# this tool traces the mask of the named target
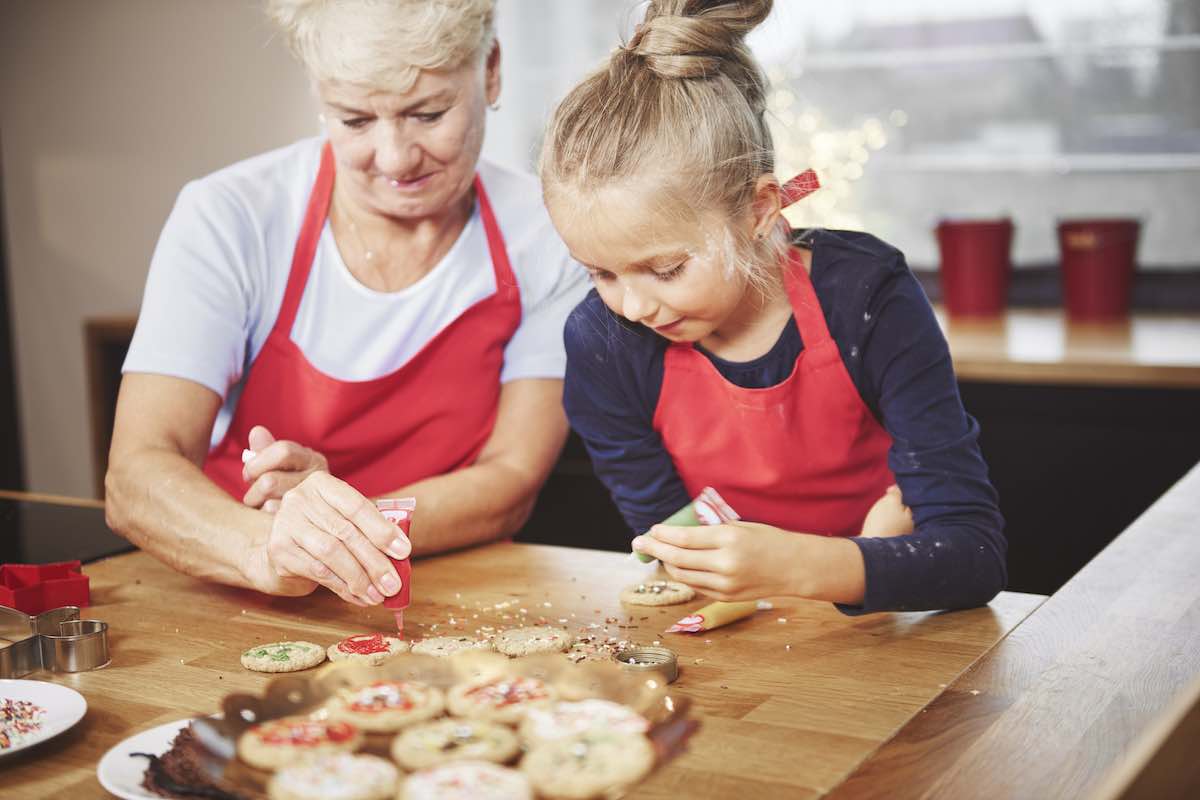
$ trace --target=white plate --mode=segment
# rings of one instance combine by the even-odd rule
[[[147,753],[160,756],[167,751],[176,735],[192,721],[190,717],[160,725],[127,738],[110,748],[100,760],[97,767],[97,776],[104,789],[124,800],[161,800],[161,796],[150,793],[141,785],[148,763],[147,759],[130,757],[134,753]]]
[[[0,701],[7,699],[30,702],[44,709],[39,730],[19,744],[0,750],[0,758],[25,749],[58,735],[76,724],[86,714],[87,704],[83,696],[73,689],[50,682],[19,679],[0,679]]]

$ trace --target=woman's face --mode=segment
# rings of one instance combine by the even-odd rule
[[[399,93],[328,81],[317,84],[330,142],[336,158],[338,190],[361,210],[405,221],[435,217],[453,207],[471,187],[483,141],[487,107],[499,94],[499,51],[497,47],[484,65],[473,62],[453,70],[422,71],[410,91]]]

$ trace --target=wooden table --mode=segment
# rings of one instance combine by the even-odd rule
[[[1185,751],[1193,772],[1164,775],[1176,783],[1157,797],[1198,797],[1200,789],[1195,762],[1200,715],[1192,712],[1190,727],[1179,724],[1200,696],[1200,468],[1195,468],[999,645],[956,680],[833,793],[830,798],[988,798],[1115,797],[1152,763],[1155,753]],[[1164,739],[1163,727],[1181,731],[1190,741]]]
[[[823,603],[788,601],[751,619],[699,637],[657,633],[699,602],[674,608],[637,610],[629,630],[608,623],[611,632],[644,643],[659,639],[679,652],[682,675],[673,688],[693,698],[702,726],[684,756],[662,769],[632,795],[641,798],[815,797],[838,785],[858,764],[915,717],[1044,601],[1042,596],[1005,593],[989,607],[958,613],[878,615],[850,619]],[[387,611],[352,608],[323,591],[304,599],[273,598],[203,583],[175,573],[144,554],[133,552],[88,566],[95,605],[88,615],[110,622],[113,663],[103,670],[75,675],[36,675],[80,690],[90,703],[86,718],[63,737],[0,762],[0,783],[5,797],[104,797],[94,773],[99,756],[122,738],[164,722],[213,711],[229,691],[258,691],[269,678],[241,669],[237,656],[252,643],[299,637],[326,644],[348,634],[387,627]],[[473,630],[479,625],[512,626],[542,617],[572,629],[631,619],[616,599],[619,587],[646,578],[648,568],[623,555],[564,548],[503,543],[416,563],[414,602],[408,613],[411,636]],[[498,611],[493,606],[516,600],[515,605]]]
[[[1200,315],[1135,313],[1126,321],[1107,323],[1070,323],[1062,310],[1008,309],[1004,315],[993,319],[950,319],[941,307],[935,310],[948,340],[956,372],[961,380],[1008,383],[1049,383],[1063,385],[1156,387],[1161,388],[1200,388]]]

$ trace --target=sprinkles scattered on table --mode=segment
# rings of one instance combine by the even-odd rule
[[[0,700],[0,751],[23,745],[35,736],[42,726],[42,719],[46,710],[30,701],[6,699]]]

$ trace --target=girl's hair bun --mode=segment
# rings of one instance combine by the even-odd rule
[[[654,0],[648,7],[644,21],[624,49],[626,53],[644,60],[646,66],[661,77],[671,79],[709,78],[723,71],[735,78],[746,69],[748,56],[743,42],[747,34],[768,17],[773,5],[772,0]]]

